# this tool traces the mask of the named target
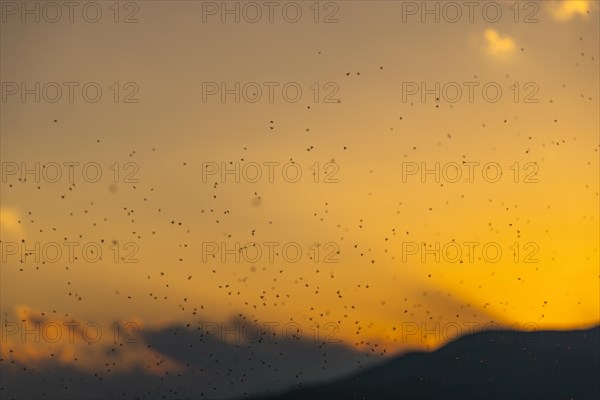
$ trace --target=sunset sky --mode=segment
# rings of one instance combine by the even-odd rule
[[[440,22],[421,16],[421,2],[369,1],[320,2],[316,16],[313,2],[296,1],[303,13],[298,23],[287,22],[278,6],[270,23],[266,6],[258,23],[233,18],[221,21],[222,2],[154,1],[122,3],[117,24],[111,2],[96,2],[104,12],[98,23],[86,22],[77,8],[70,24],[65,5],[60,22],[26,19],[3,1],[1,32],[1,231],[0,308],[3,322],[35,321],[42,312],[50,321],[95,321],[106,332],[96,351],[83,343],[38,343],[4,332],[1,352],[29,365],[49,359],[52,352],[61,353],[61,363],[71,364],[74,355],[93,354],[78,366],[102,363],[102,344],[111,342],[110,324],[134,321],[144,329],[160,329],[171,325],[230,321],[240,315],[257,322],[297,323],[309,339],[315,323],[339,327],[331,336],[352,347],[385,349],[388,354],[441,347],[449,338],[413,334],[403,337],[407,325],[435,330],[435,326],[483,327],[490,322],[505,328],[576,329],[599,325],[599,286],[599,5],[593,1],[517,2],[494,2],[503,12],[497,23],[485,20],[481,1],[469,22],[467,7],[457,23],[443,19],[456,15],[440,3]],[[228,245],[259,243],[264,253],[257,263],[205,255],[208,242]],[[69,260],[66,246],[58,262],[36,262],[34,255],[22,260],[21,252],[50,243],[78,242],[74,261]],[[34,169],[36,165],[62,165],[62,178],[55,182],[30,174],[20,181],[22,168]],[[451,255],[422,257],[422,245],[443,248],[464,252],[454,263]],[[101,245],[103,259],[94,263],[84,260],[80,248],[90,242]],[[134,345],[126,358],[128,366],[146,362],[148,349]],[[85,182],[81,167],[88,162],[102,167],[98,182]],[[287,261],[280,252],[286,242],[303,249],[299,262]],[[103,91],[96,103],[84,99],[81,88],[91,81]],[[481,247],[490,242],[503,250],[496,262],[487,261]],[[239,162],[240,178],[220,174],[224,165]],[[261,165],[262,178],[252,183],[240,173],[247,163],[248,177]],[[222,83],[231,91],[237,82],[248,91],[221,97]],[[447,174],[421,176],[423,165],[431,170],[437,163]],[[485,175],[482,166],[492,163],[503,171],[496,183],[494,170]],[[33,94],[23,94],[23,81],[32,92],[40,81],[39,103]],[[274,262],[269,261],[267,243],[278,242]],[[136,249],[137,264],[119,261]],[[464,243],[478,242],[472,261]],[[72,103],[65,82],[76,82]],[[296,103],[289,100],[299,86],[303,93]],[[74,162],[74,185],[69,182],[69,162]],[[262,88],[261,98],[252,103],[256,86]],[[55,88],[62,87],[62,96],[54,103]],[[297,183],[292,181],[299,167],[303,174]],[[163,368],[184,368],[175,361]],[[120,250],[116,263],[111,245]],[[137,22],[123,23],[129,13]],[[462,175],[454,183],[457,164]],[[328,254],[338,263],[323,262]]]

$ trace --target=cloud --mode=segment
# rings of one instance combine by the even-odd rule
[[[569,20],[578,15],[585,15],[588,13],[590,5],[590,0],[564,0],[559,4],[550,6],[550,12],[556,20],[560,21],[564,21]]]
[[[137,332],[142,326],[140,318],[133,318],[133,322],[119,322],[119,335],[115,333],[115,322],[102,324],[96,322],[84,321],[71,317],[61,316],[54,313],[49,315],[25,306],[18,306],[15,311],[15,318],[3,318],[0,334],[1,345],[0,350],[0,357],[18,362],[29,367],[40,367],[49,361],[53,361],[58,365],[68,365],[84,371],[94,371],[104,369],[109,365],[112,371],[127,371],[135,368],[142,369],[153,375],[161,375],[170,370],[177,372],[183,367],[168,357],[150,348],[141,340],[137,340]],[[132,330],[131,323],[135,325]]]
[[[484,31],[484,35],[487,45],[487,50],[489,54],[496,55],[505,54],[511,52],[515,49],[516,45],[513,39],[507,35],[501,36],[496,30],[492,29],[487,29]]]
[[[47,397],[49,393],[60,398],[138,398],[142,397],[199,398],[210,392],[210,398],[243,398],[248,393],[263,396],[303,384],[313,384],[330,379],[337,379],[384,360],[384,356],[373,350],[361,350],[341,342],[327,342],[325,338],[315,339],[311,332],[299,337],[295,329],[284,329],[277,324],[248,319],[240,315],[221,322],[198,321],[186,325],[174,323],[161,326],[149,326],[138,318],[132,318],[139,329],[128,329],[124,320],[120,321],[119,337],[115,336],[114,323],[87,322],[70,315],[49,314],[24,306],[19,306],[12,317],[4,313],[0,330],[0,367],[3,373],[2,388],[4,397],[35,398]]]

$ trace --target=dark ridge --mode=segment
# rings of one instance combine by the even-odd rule
[[[599,358],[600,326],[592,329],[577,331],[539,331],[535,332],[495,331],[480,332],[462,337],[431,353],[409,353],[336,382],[292,390],[270,399],[464,399],[600,399],[600,375]]]

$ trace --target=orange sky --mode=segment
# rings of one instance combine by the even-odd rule
[[[20,23],[18,15],[2,23],[2,83],[6,95],[7,82],[98,82],[105,92],[101,101],[91,104],[77,96],[74,102],[21,101],[18,93],[3,100],[0,127],[3,170],[1,215],[2,253],[0,309],[5,320],[18,320],[17,310],[30,309],[110,325],[111,321],[141,321],[150,328],[191,321],[225,321],[241,313],[259,321],[298,322],[306,336],[315,322],[340,324],[334,337],[352,345],[363,340],[380,344],[391,352],[443,344],[447,338],[422,340],[417,334],[402,338],[409,326],[483,326],[491,321],[504,326],[573,329],[599,323],[598,136],[598,6],[596,2],[537,2],[536,23],[515,23],[506,3],[501,3],[506,16],[493,25],[477,14],[473,23],[421,23],[418,15],[403,23],[401,2],[339,2],[338,23],[316,23],[308,17],[297,23],[220,23],[216,18],[202,24],[201,2],[142,3],[136,24],[113,24],[109,18],[98,23]],[[284,101],[279,89],[273,102],[219,101],[219,94],[202,102],[202,82],[260,82],[297,83],[304,91],[297,103]],[[259,263],[202,260],[205,243],[250,243],[298,243],[304,254],[295,264],[278,255],[271,263],[264,252]],[[259,182],[223,180],[218,173],[203,180],[203,163],[276,163],[273,184],[267,180],[268,166]],[[461,263],[403,254],[407,245],[434,245],[479,243],[472,263],[464,252]],[[11,253],[9,246],[44,246],[55,241],[65,250],[59,262],[42,264]],[[408,166],[463,165],[459,182],[401,175]],[[36,162],[62,164],[63,177],[58,182],[18,180],[23,165],[33,168]],[[451,83],[464,89],[462,99],[452,103],[452,91],[437,101],[434,95],[406,95],[407,82],[432,88]],[[102,261],[69,260],[63,242],[98,243],[103,251]],[[321,258],[329,253],[324,244],[333,242],[337,264],[311,260],[314,242],[321,244]],[[92,161],[101,167],[102,177],[93,184],[82,179],[81,166]],[[287,183],[280,171],[291,159],[303,172],[297,183]],[[112,83],[118,82],[122,97],[136,88],[137,103],[113,103]],[[487,182],[480,166],[495,162],[503,172],[499,182]],[[480,250],[488,242],[504,251],[497,262],[486,261]],[[498,102],[486,101],[480,89],[489,82],[503,91]],[[122,258],[135,248],[137,263],[114,262],[114,240]],[[73,186],[68,179],[68,162],[77,162]],[[465,162],[477,163],[470,182]],[[468,101],[468,84],[475,87],[473,102]],[[114,184],[115,161],[120,174]],[[521,9],[520,20],[532,10]],[[523,262],[533,252],[534,263]],[[314,100],[317,81],[319,101]]]

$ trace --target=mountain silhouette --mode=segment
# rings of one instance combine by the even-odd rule
[[[586,330],[574,331],[547,331],[527,332],[505,331],[487,331],[464,336],[431,353],[416,352],[403,355],[336,382],[301,388],[284,393],[271,399],[479,399],[487,398],[498,399],[514,398],[521,399],[600,399],[600,381],[599,354],[600,327]]]
[[[161,357],[149,360],[151,364],[162,363],[162,357],[168,357],[182,367],[158,375],[149,373],[144,364],[125,371],[113,370],[112,361],[118,361],[118,356],[109,358],[105,368],[89,371],[76,368],[76,364],[61,364],[50,358],[33,365],[24,365],[10,356],[0,359],[0,398],[60,398],[69,399],[123,398],[262,399],[443,399],[503,398],[572,399],[600,398],[599,369],[600,327],[578,331],[541,331],[528,333],[512,331],[487,331],[464,336],[432,352],[416,352],[390,358],[358,351],[342,343],[321,343],[306,338],[298,341],[270,340],[265,336],[251,343],[243,341],[226,342],[217,336],[210,336],[192,327],[173,325],[154,330],[142,330],[139,346],[156,350]],[[132,351],[125,346],[119,352]],[[108,347],[105,353],[113,353]]]
[[[373,365],[385,358],[369,351],[359,351],[346,343],[328,343],[311,339],[308,334],[300,339],[286,339],[280,336],[270,337],[265,332],[241,334],[248,322],[240,318],[228,321],[229,330],[226,335],[208,334],[196,327],[177,324],[155,329],[140,329],[140,343],[102,348],[99,354],[104,355],[106,364],[91,371],[77,368],[77,362],[64,364],[51,357],[32,363],[25,363],[13,358],[11,349],[7,348],[7,357],[0,357],[0,399],[19,398],[103,399],[112,398],[181,399],[232,399],[253,395],[271,396],[299,382],[308,384],[341,378],[360,368]],[[152,349],[158,353],[145,363],[123,370],[118,368],[121,357],[141,348]],[[148,365],[162,364],[167,358],[180,367],[157,374],[149,373]]]

